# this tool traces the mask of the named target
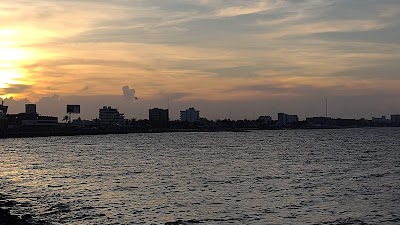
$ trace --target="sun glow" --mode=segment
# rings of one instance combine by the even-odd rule
[[[9,69],[3,69],[1,65],[0,66],[0,98],[7,98],[12,96],[16,93],[11,93],[12,91],[6,89],[9,88],[13,85],[17,84],[21,84],[22,83],[18,80],[24,77],[17,71]]]
[[[9,29],[0,29],[0,97],[3,98],[20,94],[13,92],[17,92],[13,86],[14,85],[24,84],[26,81],[22,80],[26,77],[24,74],[23,65],[31,60],[33,56],[29,50],[19,47],[20,45],[16,42],[19,33],[15,30]]]
[[[0,47],[0,97],[2,98],[9,97],[18,93],[11,93],[14,92],[10,89],[6,89],[11,86],[17,84],[23,84],[22,79],[24,76],[21,71],[22,69],[20,65],[23,61],[28,59],[28,53],[22,50],[14,48],[6,47]]]
[[[1,70],[0,68],[0,88],[6,88],[10,86],[8,85],[16,84],[18,83],[18,79],[22,78],[22,74],[21,76],[18,72],[10,70]]]
[[[28,52],[24,51],[25,50],[15,48],[7,47],[0,47],[0,61],[2,62],[19,61],[27,59],[29,55]]]

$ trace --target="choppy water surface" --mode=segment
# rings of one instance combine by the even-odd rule
[[[14,213],[32,213],[38,218],[57,224],[161,224],[180,220],[190,224],[198,222],[205,224],[400,224],[400,129],[379,129],[259,131],[247,133],[181,133],[141,134],[20,139],[10,139],[0,140],[0,193],[8,194],[14,200],[23,203]]]

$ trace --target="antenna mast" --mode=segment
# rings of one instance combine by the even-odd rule
[[[328,118],[328,98],[326,98],[326,118]]]

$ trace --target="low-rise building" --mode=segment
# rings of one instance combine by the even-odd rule
[[[271,123],[272,121],[272,117],[270,116],[260,116],[258,120],[264,123]]]
[[[79,117],[78,119],[74,119],[70,125],[73,127],[84,128],[91,128],[96,126],[96,122],[92,120],[83,120]]]
[[[57,117],[49,116],[42,116],[38,114],[37,114],[18,113],[20,114],[11,114],[7,115],[8,128],[15,129],[26,127],[34,127],[38,128],[51,127],[58,127],[61,125],[58,123],[58,119]]]
[[[385,116],[383,116],[379,118],[373,117],[372,118],[372,122],[375,124],[381,124],[379,125],[386,124],[387,122],[387,120]]]
[[[7,116],[8,106],[5,106],[3,101],[2,100],[0,107],[0,130],[3,130],[7,128]]]
[[[335,123],[334,119],[333,119],[329,117],[313,117],[309,118],[306,118],[306,124],[309,126],[323,126],[334,125]]]
[[[36,105],[34,104],[26,104],[25,107],[25,113],[11,114],[6,115],[7,121],[7,127],[12,129],[25,128],[55,128],[61,126],[58,122],[58,117],[48,116],[43,116],[38,114],[36,110]]]
[[[0,106],[0,119],[6,119],[7,112],[8,110],[8,106],[6,106],[5,107],[4,102],[3,100]]]
[[[400,124],[400,114],[394,114],[396,115],[391,115],[391,123],[394,124]]]
[[[291,125],[298,122],[298,116],[296,115],[291,115],[283,113],[278,113],[278,125],[284,126]]]

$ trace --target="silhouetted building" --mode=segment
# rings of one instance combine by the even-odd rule
[[[283,113],[278,113],[278,125],[284,126],[293,124],[298,122],[298,116],[296,115],[290,115]]]
[[[7,120],[7,116],[8,106],[5,106],[3,101],[2,100],[0,107],[0,129],[6,129],[8,125]]]
[[[50,127],[57,127],[61,125],[58,123],[58,119],[57,117],[47,116],[41,116],[37,114],[18,113],[20,114],[15,114],[7,115],[8,123],[8,127],[11,128],[33,127],[39,128]]]
[[[170,110],[166,109],[152,108],[154,109],[149,109],[149,121],[152,127],[155,128],[168,128],[169,126],[169,111]]]
[[[96,122],[95,121],[87,120],[83,120],[79,117],[78,119],[73,120],[71,124],[69,125],[71,126],[81,128],[89,128],[94,127],[96,126]]]
[[[36,104],[26,104],[25,107],[25,113],[28,114],[37,114],[37,111]]]
[[[396,115],[391,115],[391,123],[396,124],[400,124],[400,114],[394,114]]]
[[[101,109],[99,109],[99,115],[100,123],[101,125],[110,126],[124,126],[125,124],[124,114],[121,113],[116,109],[109,106],[103,106],[103,108]]]
[[[6,106],[5,107],[4,102],[3,100],[0,106],[0,119],[6,119],[7,112],[8,110],[8,106]]]
[[[385,116],[383,116],[379,118],[372,117],[372,122],[375,124],[386,124],[387,122],[387,120]]]
[[[42,128],[51,128],[61,126],[58,122],[58,118],[57,117],[49,116],[42,116],[37,113],[35,104],[26,104],[25,107],[25,113],[6,115],[7,121],[7,127],[10,128],[32,128],[32,127],[41,129]],[[6,109],[5,112],[7,111]]]
[[[149,121],[152,122],[165,122],[169,121],[169,110],[167,109],[152,108],[154,109],[149,109]]]
[[[270,116],[260,116],[258,120],[260,120],[262,122],[267,123],[271,123],[272,121],[272,117]]]
[[[335,121],[336,125],[340,127],[359,127],[360,125],[360,121],[356,119],[347,119],[337,118]]]
[[[195,108],[190,108],[188,109],[180,112],[180,120],[183,121],[190,122],[192,123],[198,121],[200,118],[200,112],[194,109]]]
[[[306,118],[306,121],[307,125],[312,126],[319,126],[334,125],[334,120],[332,118],[322,117],[314,117],[310,118]]]

